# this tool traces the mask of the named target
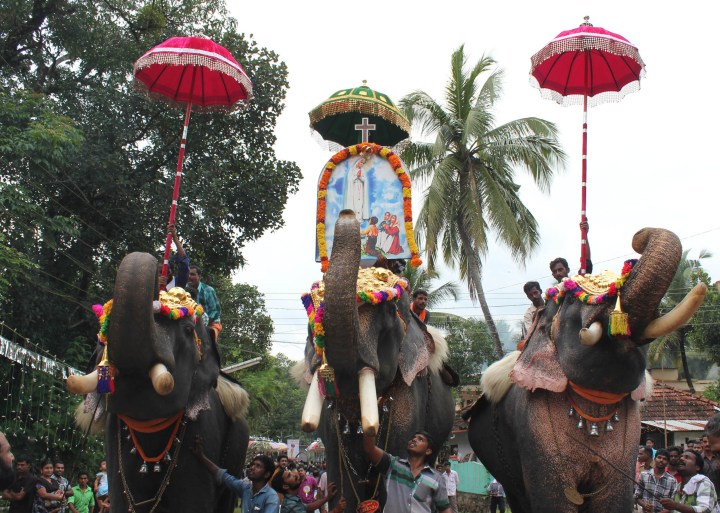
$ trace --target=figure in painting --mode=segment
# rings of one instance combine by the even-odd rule
[[[366,241],[364,249],[364,252],[369,255],[376,256],[380,255],[376,248],[378,237],[378,217],[372,216],[369,221],[369,224],[367,228],[361,230],[361,235],[366,235]]]
[[[363,168],[368,159],[360,156],[352,168],[348,170],[345,180],[344,200],[344,204],[343,208],[351,210],[355,212],[357,220],[361,223],[370,218],[369,197],[369,185],[367,181],[367,175],[363,173]]]
[[[391,241],[390,247],[388,248],[387,253],[394,255],[397,255],[403,252],[403,249],[400,243],[400,228],[398,224],[397,217],[396,215],[392,215],[390,219],[390,224],[384,228],[389,237]]]
[[[387,211],[384,214],[383,220],[378,227],[379,233],[377,241],[377,248],[383,252],[387,253],[392,243],[392,239],[386,231],[386,227],[390,225],[391,212]]]

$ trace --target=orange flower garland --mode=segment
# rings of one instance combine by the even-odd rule
[[[333,171],[337,165],[352,156],[371,152],[385,158],[390,164],[402,185],[404,223],[407,241],[412,257],[410,263],[412,267],[419,267],[423,262],[418,255],[418,248],[415,240],[412,219],[411,186],[409,176],[403,168],[400,158],[388,148],[372,143],[361,143],[344,149],[332,156],[324,168],[318,185],[316,230],[322,273],[326,272],[329,264],[325,234],[327,188]]]

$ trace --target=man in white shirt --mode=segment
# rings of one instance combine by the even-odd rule
[[[457,487],[459,483],[459,476],[457,472],[451,469],[451,465],[449,461],[447,461],[444,466],[444,472],[442,473],[442,477],[445,481],[448,499],[449,500],[452,513],[458,513],[457,494]]]
[[[524,285],[523,289],[528,299],[531,301],[532,305],[527,310],[524,315],[522,323],[522,338],[525,339],[529,336],[533,322],[535,314],[538,308],[544,307],[544,302],[542,293],[539,282],[531,281]]]

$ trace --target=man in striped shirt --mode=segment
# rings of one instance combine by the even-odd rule
[[[635,496],[636,503],[645,511],[658,513],[665,509],[659,501],[664,498],[672,498],[675,494],[678,484],[676,480],[666,469],[669,459],[669,452],[663,449],[657,451],[654,468],[641,472],[639,481],[636,487]]]
[[[435,510],[439,513],[452,513],[444,481],[438,472],[428,464],[432,455],[432,439],[428,432],[418,431],[413,436],[407,445],[408,459],[401,459],[387,453],[376,446],[375,436],[364,435],[364,449],[369,459],[386,477],[387,500],[384,508],[384,512],[395,513],[430,513]]]

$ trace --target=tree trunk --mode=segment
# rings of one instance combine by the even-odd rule
[[[685,334],[685,327],[682,327],[679,331],[679,345],[684,375],[690,392],[695,394],[695,391],[690,374],[686,353],[685,346],[686,337]]]
[[[478,299],[485,321],[488,326],[495,348],[496,355],[498,359],[504,357],[504,352],[500,338],[485,296],[481,281],[481,264],[479,256],[474,249],[461,218],[458,218],[458,230],[461,240],[462,249],[465,254],[468,261],[467,278],[471,294],[474,294]]]

